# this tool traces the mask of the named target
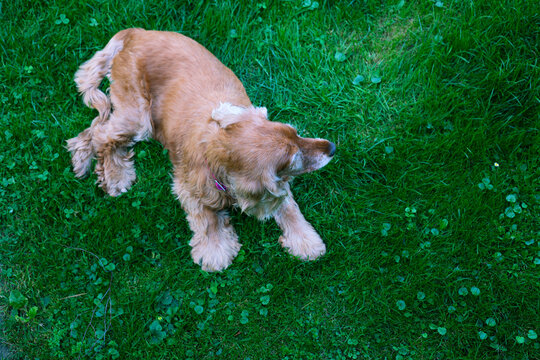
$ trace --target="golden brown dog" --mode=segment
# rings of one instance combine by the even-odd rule
[[[225,209],[236,205],[247,213],[263,219],[273,216],[284,233],[278,241],[292,254],[306,260],[315,259],[325,253],[325,246],[320,237],[302,215],[290,192],[289,181],[295,176],[321,168],[330,161],[335,151],[335,145],[327,140],[298,137],[294,128],[286,124],[268,121],[266,108],[254,108],[240,80],[211,53],[195,41],[178,33],[127,29],[116,34],[105,47],[80,67],[75,76],[75,81],[86,105],[97,109],[99,113],[90,126],[76,137],[67,141],[72,157],[74,171],[78,177],[85,176],[90,169],[92,158],[97,157],[96,171],[99,185],[111,196],[117,196],[129,189],[135,179],[132,145],[153,136],[168,149],[174,168],[173,191],[181,202],[194,235],[190,242],[193,260],[207,271],[221,271],[231,264],[241,246]],[[110,98],[98,89],[104,75],[110,78]]]

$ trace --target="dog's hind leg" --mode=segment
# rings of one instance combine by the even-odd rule
[[[108,119],[103,119],[101,115],[94,119],[90,127],[89,127],[77,135],[79,136],[67,140],[67,149],[71,152],[73,169],[76,176],[80,178],[85,177],[89,172],[92,160],[95,157],[96,153],[93,143],[93,133],[95,128],[108,120],[109,114],[106,114]]]
[[[77,177],[83,177],[87,175],[90,169],[92,158],[94,157],[94,153],[92,145],[92,135],[91,128],[87,128],[78,135],[77,137],[67,140],[67,149],[71,152],[72,158],[73,170]]]
[[[134,152],[129,148],[137,142],[148,139],[154,133],[151,118],[151,101],[145,96],[144,89],[131,87],[127,93],[125,87],[112,84],[110,92],[113,110],[106,121],[101,121],[97,118],[93,123],[90,129],[92,150],[97,160],[95,171],[98,177],[97,182],[102,189],[112,196],[117,196],[129,190],[136,178],[133,156]]]
[[[152,134],[151,103],[144,92],[143,88],[130,87],[127,92],[125,85],[113,82],[110,93],[113,110],[109,117],[108,121],[97,123],[92,126],[92,144],[96,154],[97,162],[95,171],[98,176],[98,184],[111,196],[117,196],[129,189],[136,178],[133,156],[133,151],[129,148],[137,142],[148,139]]]
[[[134,144],[132,140],[132,135],[128,132],[118,131],[112,126],[106,126],[110,123],[97,127],[98,134],[94,134],[93,141],[93,145],[96,150],[97,158],[97,163],[95,169],[97,176],[97,182],[102,189],[112,196],[117,196],[128,190],[136,179],[133,157],[133,151],[128,147]],[[114,120],[113,115],[110,120]]]

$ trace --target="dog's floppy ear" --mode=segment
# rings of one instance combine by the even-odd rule
[[[230,125],[237,122],[241,120],[241,115],[247,110],[245,108],[227,103],[221,103],[219,107],[218,107],[212,111],[212,119],[219,123],[219,124],[223,129]]]
[[[265,107],[259,107],[255,108],[256,115],[257,114],[262,117],[266,119],[267,119],[267,108]]]
[[[212,119],[219,123],[222,128],[225,128],[232,124],[236,123],[240,121],[248,115],[250,119],[260,121],[260,118],[267,119],[267,109],[264,107],[260,107],[256,108],[252,107],[247,108],[230,104],[231,103],[221,103],[220,106],[213,110],[212,115],[211,114]]]

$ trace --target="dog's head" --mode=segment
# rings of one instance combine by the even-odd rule
[[[212,112],[212,119],[218,123],[220,128],[220,145],[223,155],[220,160],[234,180],[237,191],[246,192],[254,195],[268,192],[275,197],[285,196],[288,189],[287,182],[296,176],[319,169],[326,165],[333,157],[336,149],[335,145],[327,140],[316,138],[305,138],[298,136],[297,132],[292,126],[283,123],[268,121],[266,108],[245,108],[231,105],[227,103],[220,106]]]

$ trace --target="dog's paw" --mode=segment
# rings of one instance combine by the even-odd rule
[[[209,241],[200,242],[192,248],[191,254],[194,262],[200,265],[203,270],[209,272],[219,272],[225,270],[232,262],[239,252],[241,245],[238,241],[232,241],[228,240],[228,241],[215,242]]]
[[[310,234],[302,234],[286,237],[282,235],[279,239],[280,244],[292,255],[305,261],[314,260],[320,257],[326,253],[326,246],[320,237],[314,232]]]
[[[97,182],[100,187],[111,196],[116,197],[128,191],[136,179],[136,175],[134,167],[106,169],[101,162],[97,162],[95,169],[95,173],[97,174]]]
[[[114,181],[108,180],[106,184],[102,187],[110,196],[115,197],[120,195],[128,191],[134,182],[136,178],[135,174],[128,177],[124,177],[118,181]]]
[[[91,166],[91,162],[94,155],[91,143],[91,140],[88,129],[80,133],[77,137],[67,140],[67,148],[70,152],[72,157],[73,170],[76,176],[77,177],[82,178],[88,175]]]

